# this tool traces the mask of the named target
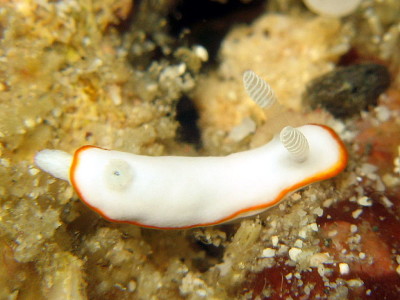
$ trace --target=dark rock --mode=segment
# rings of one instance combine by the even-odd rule
[[[340,68],[335,70],[315,79],[309,84],[303,97],[303,102],[314,109],[320,107],[324,108],[338,118],[348,118],[371,106],[376,106],[379,95],[387,89],[390,84],[390,75],[386,67],[379,64],[366,63]]]

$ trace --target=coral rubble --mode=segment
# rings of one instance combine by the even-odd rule
[[[399,52],[400,20],[397,1],[366,0],[354,15],[341,19],[316,16],[296,1],[268,1],[264,13],[249,24],[234,24],[222,42],[217,63],[204,70],[201,66],[209,59],[207,49],[200,45],[188,45],[185,39],[176,39],[168,33],[168,15],[176,1],[84,0],[40,1],[16,0],[0,2],[0,252],[0,299],[210,299],[301,298],[342,299],[348,297],[392,297],[400,287],[400,248],[398,231],[400,204],[399,158],[400,132]],[[87,144],[150,155],[184,154],[219,155],[253,147],[271,136],[277,125],[297,125],[309,122],[329,124],[340,134],[349,148],[350,162],[347,170],[336,178],[294,193],[284,201],[259,216],[220,226],[179,231],[160,231],[107,222],[81,203],[67,184],[49,177],[34,166],[33,157],[37,151],[46,148],[58,148],[72,153],[79,146]],[[382,61],[391,73],[392,83],[388,91],[381,95],[375,108],[341,122],[323,110],[307,111],[300,99],[310,81],[342,64]],[[268,81],[286,108],[275,119],[272,113],[266,115],[248,99],[242,85],[242,73],[250,68]],[[177,139],[178,122],[176,108],[183,97],[193,102],[198,114],[203,148],[199,150]]]

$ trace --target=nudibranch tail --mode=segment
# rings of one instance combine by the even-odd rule
[[[244,71],[243,77],[243,81],[245,89],[247,93],[254,102],[262,108],[268,108],[272,106],[277,101],[274,93],[272,89],[269,84],[260,77],[252,70]]]
[[[292,156],[294,160],[298,162],[302,162],[306,160],[309,153],[309,144],[306,138],[303,133],[302,133],[297,129],[290,126],[285,126],[280,133],[280,140],[284,146]]]
[[[69,177],[70,169],[72,162],[72,155],[63,151],[59,150],[54,150],[46,149],[37,153],[34,159],[36,164],[39,168],[57,178],[67,181],[69,181]]]

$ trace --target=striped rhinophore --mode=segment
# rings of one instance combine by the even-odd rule
[[[267,108],[273,105],[276,101],[276,97],[272,89],[269,84],[260,77],[252,70],[244,71],[243,77],[243,81],[245,89],[247,93],[254,102],[262,108]]]
[[[302,162],[306,160],[309,152],[309,145],[307,140],[303,133],[302,133],[297,129],[290,126],[286,126],[281,130],[280,134],[280,138],[281,142],[295,160],[299,162]]]

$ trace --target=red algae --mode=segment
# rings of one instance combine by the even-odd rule
[[[387,122],[378,127],[370,127],[363,129],[365,125],[364,122],[359,125],[363,132],[357,136],[356,141],[361,145],[360,154],[368,154],[368,162],[378,166],[381,173],[387,172],[393,165],[393,160],[396,156],[397,148],[400,143],[400,125],[393,122]]]
[[[334,221],[323,225],[321,234],[324,239],[325,244],[322,249],[338,260],[349,264],[351,272],[361,276],[362,275],[373,277],[381,277],[387,275],[393,275],[395,272],[394,264],[391,259],[391,254],[388,246],[373,230],[368,223],[363,222],[357,229],[358,233],[351,233],[351,227],[352,223],[341,221]],[[351,241],[351,239],[357,240],[356,247],[360,249],[353,250],[354,246]]]
[[[286,265],[285,258],[277,259],[277,265],[271,268],[266,269],[259,273],[251,275],[255,277],[250,279],[251,283],[247,286],[248,290],[253,290],[252,299],[259,297],[261,299],[271,299],[273,300],[284,299],[288,297],[293,297],[296,299],[311,299],[330,294],[329,293],[329,288],[326,288],[322,279],[316,269],[304,272],[301,275],[301,279],[295,276],[296,268]],[[305,289],[305,285],[309,285],[310,289],[309,290]],[[265,288],[269,288],[268,292],[265,292]]]
[[[287,265],[290,261],[289,257],[277,257],[275,266],[265,269],[258,273],[249,276],[244,293],[252,291],[252,299],[283,299],[289,297],[296,299],[311,299],[320,298],[325,299],[337,293],[338,286],[348,286],[347,295],[348,299],[381,299],[397,299],[400,288],[400,276],[396,272],[395,254],[399,248],[400,234],[398,230],[400,221],[396,215],[380,203],[375,203],[372,207],[364,208],[362,213],[356,220],[351,213],[358,208],[357,204],[347,201],[343,201],[325,210],[324,216],[316,220],[321,229],[319,235],[321,252],[328,253],[330,257],[334,258],[335,263],[330,263],[325,266],[332,270],[326,276],[322,276],[315,267],[300,271],[295,267]],[[339,262],[349,265],[350,272],[346,274],[340,274]],[[356,286],[351,286],[356,282]]]
[[[341,277],[347,279],[356,276],[364,282],[363,286],[365,291],[371,290],[371,299],[397,299],[400,286],[400,277],[395,270],[395,255],[400,247],[399,243],[400,239],[400,233],[398,229],[400,225],[400,220],[393,212],[380,203],[376,203],[371,207],[363,209],[363,213],[355,220],[351,214],[357,206],[356,204],[344,201],[326,210],[325,216],[319,219],[317,223],[321,224],[323,241],[323,249],[335,257],[339,261],[344,261],[350,265],[350,273]],[[352,226],[356,225],[357,231],[352,233]],[[352,239],[358,243],[351,243]],[[365,293],[361,296],[365,297]]]
[[[373,120],[370,118],[366,118],[358,122],[357,127],[360,130],[360,134],[355,138],[355,142],[360,146],[358,153],[367,157],[367,161],[379,167],[379,172],[381,175],[389,171],[393,166],[393,161],[397,154],[397,148],[400,144],[400,123],[396,122],[392,115],[389,119],[376,126],[373,124]],[[388,90],[384,97],[382,97],[380,103],[386,107],[391,112],[395,111],[400,112],[400,91],[392,88],[393,89]]]

